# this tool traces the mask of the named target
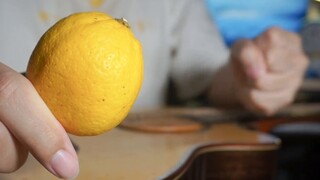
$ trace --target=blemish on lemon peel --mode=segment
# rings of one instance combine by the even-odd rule
[[[99,8],[100,7],[104,4],[105,0],[90,0],[90,5],[95,8]]]
[[[49,20],[49,16],[47,12],[42,10],[38,12],[38,15],[41,21],[43,22],[47,22]]]

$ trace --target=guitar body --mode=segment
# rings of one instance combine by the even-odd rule
[[[276,153],[280,144],[280,140],[272,136],[262,133],[246,129],[234,122],[228,122],[208,123],[208,119],[201,122],[195,120],[194,118],[203,115],[214,115],[222,112],[212,109],[181,109],[171,108],[166,109],[130,114],[126,120],[118,127],[104,134],[93,137],[84,137],[70,136],[73,141],[80,147],[78,153],[80,164],[80,173],[77,179],[82,180],[95,179],[100,180],[111,179],[109,180],[128,179],[146,180],[161,179],[193,179],[197,180],[206,179],[257,179],[261,180],[266,179],[271,179],[275,172],[276,158]],[[25,165],[17,171],[11,174],[0,174],[0,180],[11,180],[22,179],[26,180],[43,179],[57,179],[43,168],[31,155]]]

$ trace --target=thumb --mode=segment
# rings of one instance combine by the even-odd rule
[[[21,75],[8,67],[0,63],[0,117],[2,121],[13,135],[23,144],[27,147],[36,159],[53,174],[61,178],[72,178],[78,175],[79,169],[78,161],[76,153],[67,134],[59,122],[55,118],[40,97],[30,82]]]
[[[256,82],[259,78],[265,74],[267,70],[266,65],[264,59],[263,53],[259,48],[253,41],[249,40],[241,40],[236,43],[235,44],[232,50],[232,59],[234,64],[239,71],[242,71],[239,73],[243,75],[243,80],[250,83],[251,84]]]

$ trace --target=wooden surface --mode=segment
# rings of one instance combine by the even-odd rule
[[[222,123],[214,124],[209,127],[197,131],[181,133],[153,133],[128,129],[119,127],[99,136],[89,137],[82,137],[70,136],[73,141],[80,147],[78,153],[80,165],[80,173],[77,179],[79,180],[98,179],[135,179],[139,180],[162,179],[180,170],[192,158],[205,152],[220,151],[265,151],[277,149],[280,143],[279,140],[271,136],[253,131],[246,130],[234,123],[231,122],[227,123]],[[25,165],[17,171],[11,174],[0,174],[0,180],[32,180],[43,179],[50,180],[57,179],[47,171],[30,155]]]

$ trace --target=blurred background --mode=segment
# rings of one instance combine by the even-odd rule
[[[314,0],[310,1],[306,0],[280,0],[267,0],[259,1],[253,0],[241,1],[223,0],[225,1],[213,0],[207,0],[207,6],[211,16],[217,24],[226,44],[230,47],[237,39],[244,38],[253,38],[260,34],[266,29],[271,26],[277,26],[290,31],[300,33],[304,49],[310,60],[310,65],[305,75],[305,80],[294,103],[302,104],[315,103],[320,103],[320,0]],[[279,157],[278,172],[276,176],[276,180],[307,180],[320,179],[320,118],[316,118],[308,121],[289,122],[275,124],[264,130],[281,138],[282,142],[282,146],[279,152]]]

